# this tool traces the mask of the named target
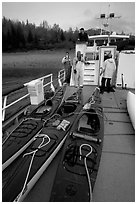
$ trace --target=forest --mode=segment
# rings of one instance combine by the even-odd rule
[[[51,28],[47,21],[43,21],[38,27],[34,24],[28,22],[28,20],[27,19],[26,23],[18,21],[14,21],[3,17],[2,22],[2,51],[4,52],[8,51],[23,50],[42,49],[63,48],[73,48],[74,44],[77,39],[78,35],[78,31],[77,27],[75,31],[73,31],[70,27],[68,31],[63,31],[58,24],[54,24]]]
[[[78,38],[78,34],[79,30],[77,27],[73,31],[71,27],[66,31],[62,30],[59,25],[55,23],[53,26],[50,26],[46,20],[42,20],[44,21],[38,26],[29,22],[27,19],[26,22],[14,21],[3,17],[2,20],[2,52],[24,51],[32,50],[36,49],[37,50],[59,49],[63,48],[68,49],[73,49]],[[118,41],[120,42],[115,43],[117,46],[119,51],[123,49],[134,49],[135,45],[135,37],[131,35],[130,39],[123,42]],[[100,29],[96,29],[90,28],[92,29],[87,30],[88,35],[96,35],[100,34]]]

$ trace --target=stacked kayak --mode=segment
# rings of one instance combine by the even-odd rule
[[[71,131],[68,135],[64,145],[61,159],[59,163],[52,190],[51,195],[50,202],[87,202],[92,201],[93,191],[99,167],[101,157],[103,141],[104,133],[104,128],[103,111],[98,87],[95,91],[88,101],[84,106],[82,111],[79,114],[74,124],[71,129]]]
[[[49,165],[58,152],[62,146],[71,128],[71,127],[82,108],[81,99],[81,92],[79,91],[75,93],[65,101],[59,106],[56,112],[49,117],[44,119],[44,124],[41,130],[34,136],[33,141],[12,164],[3,171],[2,178],[3,182],[2,195],[2,202],[18,201],[22,201],[37,181],[39,178]]]
[[[52,115],[56,111],[60,104],[63,98],[65,90],[65,87],[61,87],[63,88],[59,88],[55,93],[53,97],[46,102],[45,101],[31,112],[19,125],[9,136],[3,143],[2,148],[2,170],[3,170],[15,160],[34,140],[34,136],[42,129],[45,118],[46,119]],[[44,112],[43,108],[44,106],[46,111]],[[43,111],[38,111],[42,109]],[[49,103],[50,105],[50,110],[49,107]],[[44,119],[43,121],[42,119],[43,117]],[[48,108],[49,111],[47,111]]]

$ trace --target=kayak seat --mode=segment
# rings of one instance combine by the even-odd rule
[[[95,133],[99,132],[100,128],[100,122],[97,114],[95,113],[84,113],[81,117],[78,122],[78,131],[84,133]]]
[[[74,112],[75,111],[77,106],[75,105],[77,104],[69,103],[64,103],[60,108],[57,113],[62,116],[66,115],[64,114],[69,114]]]

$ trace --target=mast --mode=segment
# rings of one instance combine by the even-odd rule
[[[108,14],[103,13],[99,15],[101,16],[100,17],[96,19],[105,20],[105,22],[101,24],[105,27],[103,28],[108,28],[107,32],[108,30],[108,46],[110,42],[110,33],[111,35],[109,27],[110,23],[109,21],[113,19],[119,18],[122,16],[116,16],[114,12],[113,13],[111,12],[110,14],[110,5],[109,3],[108,10]],[[101,36],[102,34],[102,27],[101,29]]]

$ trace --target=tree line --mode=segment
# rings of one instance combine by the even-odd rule
[[[43,49],[62,48],[66,48],[70,49],[74,48],[75,43],[78,37],[78,28],[76,28],[73,32],[72,27],[71,29],[70,27],[68,31],[63,31],[58,24],[54,24],[53,26],[48,25],[48,21],[43,21],[38,27],[34,24],[28,22],[28,20],[27,19],[26,23],[18,21],[14,21],[3,17],[2,22],[2,51],[4,52],[9,51],[22,50]]]
[[[78,38],[78,33],[79,31],[77,27],[74,31],[71,27],[66,31],[60,28],[61,27],[57,24],[52,25],[54,26],[50,26],[46,20],[42,20],[44,21],[38,26],[29,22],[27,19],[26,22],[14,21],[3,17],[2,20],[2,51],[4,52],[19,51],[26,51],[36,49],[58,49],[60,48],[71,49],[75,48],[75,44]],[[134,49],[135,45],[135,36],[131,36],[129,40],[123,41],[113,42],[113,44],[117,45],[117,47],[119,51],[123,49]],[[101,31],[101,29],[94,29],[90,28],[92,29],[87,30],[88,35],[99,35]]]

